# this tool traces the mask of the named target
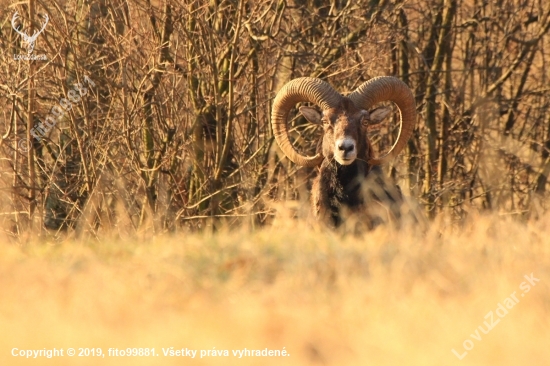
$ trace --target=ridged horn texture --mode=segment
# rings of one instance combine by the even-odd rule
[[[414,96],[408,86],[403,82],[395,77],[387,76],[383,76],[374,78],[364,83],[348,96],[354,103],[358,107],[365,110],[369,110],[376,104],[385,101],[389,101],[393,102],[398,106],[400,113],[400,128],[397,140],[388,153],[383,156],[369,159],[369,164],[374,165],[378,165],[385,164],[393,159],[402,151],[413,132],[416,119],[416,109]]]
[[[323,109],[334,108],[338,106],[343,97],[327,83],[320,79],[307,77],[303,77],[292,80],[283,86],[276,96],[274,101],[271,118],[271,122],[274,135],[276,141],[283,152],[290,160],[299,165],[304,166],[317,166],[322,162],[323,157],[320,153],[313,156],[305,156],[299,153],[291,143],[289,138],[287,120],[290,109],[295,106],[297,102],[309,102],[314,103]]]

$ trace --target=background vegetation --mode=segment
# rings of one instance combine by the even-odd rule
[[[274,215],[274,202],[298,202],[297,207],[307,207],[309,181],[315,171],[296,167],[281,156],[272,136],[269,120],[272,98],[283,84],[294,77],[313,76],[324,78],[344,94],[375,75],[396,75],[410,85],[417,98],[418,124],[408,148],[388,171],[431,217],[449,208],[456,217],[463,217],[467,207],[497,210],[502,213],[528,216],[544,203],[550,160],[550,124],[549,55],[550,3],[542,0],[506,0],[495,2],[476,0],[403,1],[399,0],[267,1],[223,0],[174,2],[101,0],[96,2],[43,0],[26,3],[4,1],[0,11],[0,93],[2,144],[3,221],[14,236],[33,226],[57,231],[69,227],[94,235],[122,223],[130,223],[133,231],[153,229],[156,233],[182,226],[200,228],[224,218],[232,222],[263,224]],[[28,142],[30,128],[46,118],[76,83],[82,83],[86,75],[94,82],[85,97],[63,116],[42,142]],[[48,14],[51,20],[36,42],[34,54],[46,54],[48,61],[14,61],[13,54],[26,54],[26,45],[9,24],[15,11],[21,15],[20,30],[27,31],[40,26],[41,15]],[[321,130],[300,118],[293,120],[293,136],[303,152],[313,152]],[[385,150],[395,134],[394,124],[389,123],[372,134],[378,150]]]

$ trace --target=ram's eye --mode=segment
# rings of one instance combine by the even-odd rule
[[[361,121],[362,125],[366,126],[370,124],[371,123],[370,114],[368,112],[364,111],[361,114]]]

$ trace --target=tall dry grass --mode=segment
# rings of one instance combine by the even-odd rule
[[[288,219],[258,230],[239,229],[223,230],[215,234],[181,232],[176,235],[142,239],[49,242],[43,241],[2,245],[0,261],[0,365],[424,365],[546,365],[549,359],[550,255],[547,236],[550,216],[522,223],[502,216],[471,214],[467,222],[459,227],[440,217],[426,230],[380,228],[360,235],[350,235],[319,229]],[[13,347],[22,349],[101,347],[104,353],[110,348],[154,347],[158,357],[69,357],[30,359],[10,356]],[[514,292],[519,301],[487,335],[478,331],[481,340],[473,339],[489,311],[498,319],[495,310]],[[210,350],[229,350],[230,357],[165,357],[161,350],[168,347]],[[280,349],[284,347],[290,357],[234,357],[231,350],[256,349]],[[526,294],[519,288],[531,273],[540,280]],[[451,350],[464,354],[463,342],[469,338],[475,346],[460,361]]]

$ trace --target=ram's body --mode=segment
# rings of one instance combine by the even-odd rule
[[[276,139],[284,153],[297,164],[309,166],[320,166],[318,175],[314,181],[312,189],[312,201],[313,211],[316,217],[337,226],[342,222],[344,212],[365,214],[368,226],[374,226],[372,213],[383,206],[391,217],[399,214],[396,208],[401,198],[401,193],[398,187],[387,185],[382,177],[379,165],[395,157],[404,147],[413,130],[415,117],[414,99],[408,87],[396,78],[382,77],[365,83],[347,97],[341,96],[328,84],[318,79],[306,78],[296,79],[287,84],[277,96],[274,105],[272,119],[273,128]],[[321,106],[322,110],[321,114],[311,107],[303,107],[299,110],[311,122],[323,125],[324,133],[316,155],[312,157],[306,157],[299,154],[290,143],[287,132],[286,121],[290,108],[299,101],[309,101]],[[386,157],[374,158],[372,147],[367,137],[367,129],[369,125],[379,123],[389,113],[390,109],[382,108],[369,112],[369,108],[382,101],[392,101],[397,104],[402,116],[400,136]]]
[[[366,162],[360,161],[350,165],[344,166],[338,164],[334,161],[324,160],[320,167],[319,172],[313,183],[311,195],[313,214],[320,220],[336,227],[342,224],[346,215],[360,215],[364,224],[371,228],[388,219],[395,219],[400,217],[400,210],[402,202],[402,195],[399,187],[386,182],[379,167],[369,167]]]

